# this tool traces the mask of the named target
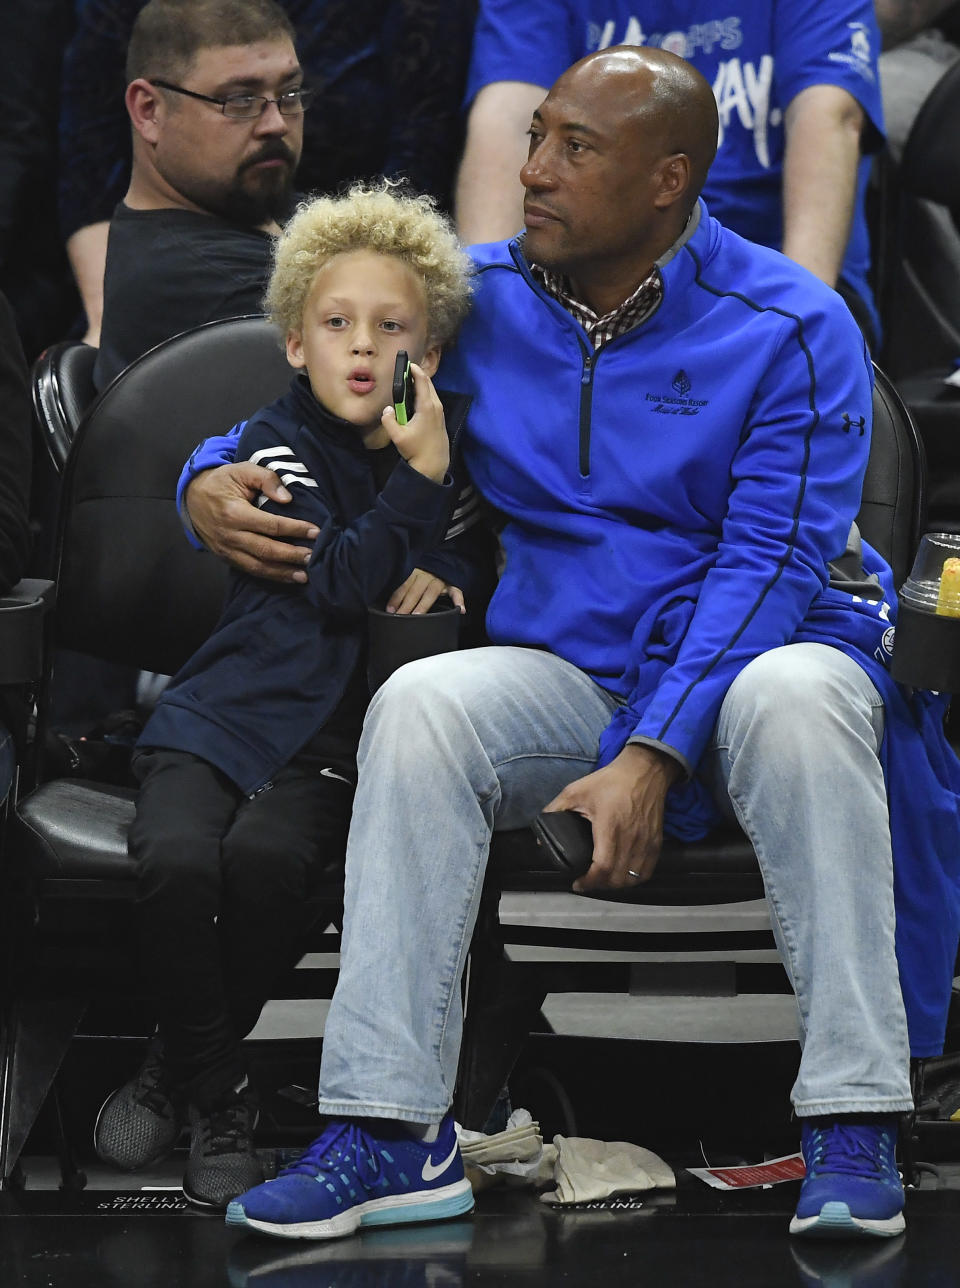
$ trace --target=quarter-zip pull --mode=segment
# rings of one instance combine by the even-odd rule
[[[584,353],[581,380],[581,388],[579,414],[579,471],[581,478],[586,479],[590,471],[590,439],[591,435],[593,367],[596,359],[596,353]]]

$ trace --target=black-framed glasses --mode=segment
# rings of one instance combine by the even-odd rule
[[[227,117],[233,119],[252,119],[260,117],[270,104],[275,104],[282,115],[289,116],[300,114],[308,109],[314,97],[314,91],[303,87],[288,91],[275,98],[246,94],[236,94],[218,98],[192,91],[159,79],[152,79],[150,83],[157,87],[215,105]]]

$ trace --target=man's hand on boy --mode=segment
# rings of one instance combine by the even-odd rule
[[[290,502],[291,496],[274,472],[247,462],[239,462],[204,471],[189,484],[183,500],[195,533],[208,550],[253,576],[275,581],[304,583],[308,580],[304,567],[310,560],[311,548],[298,543],[315,541],[318,527],[305,521],[276,515],[257,507],[255,501],[260,493],[281,504]]]
[[[391,595],[386,606],[386,611],[401,614],[420,614],[427,613],[440,595],[447,594],[462,614],[466,612],[463,594],[458,587],[449,585],[441,579],[421,569],[415,569],[408,577]]]
[[[410,368],[413,375],[415,390],[415,412],[406,426],[398,424],[393,406],[388,406],[381,415],[381,422],[400,453],[411,467],[438,483],[442,482],[448,470],[450,461],[449,448],[442,405],[430,379],[417,364],[411,363]]]

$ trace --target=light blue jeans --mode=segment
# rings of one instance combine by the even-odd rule
[[[348,846],[341,970],[325,1029],[320,1080],[320,1113],[437,1123],[452,1103],[462,1025],[459,985],[477,911],[492,829],[524,826],[564,785],[594,769],[599,737],[617,702],[575,667],[543,651],[495,646],[431,658],[400,668],[375,695],[359,749],[359,779]],[[803,1055],[792,1097],[798,1115],[909,1110],[908,1039],[895,955],[891,848],[883,778],[877,754],[883,731],[883,704],[865,673],[841,652],[813,643],[774,649],[747,666],[728,691],[710,748],[701,767],[722,805],[739,819],[759,855],[780,951],[796,991]]]

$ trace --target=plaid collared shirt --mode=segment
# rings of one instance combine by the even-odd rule
[[[559,302],[584,328],[595,351],[610,340],[617,338],[649,318],[659,306],[663,297],[663,279],[656,265],[626,301],[602,317],[598,317],[589,307],[571,295],[568,278],[531,262],[531,272],[549,294]]]

